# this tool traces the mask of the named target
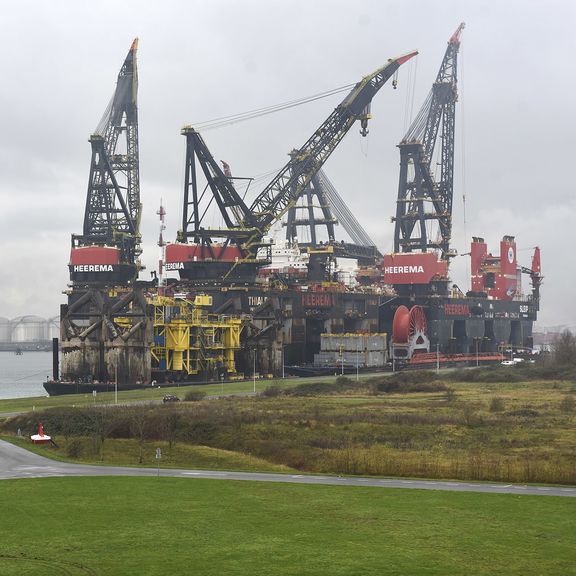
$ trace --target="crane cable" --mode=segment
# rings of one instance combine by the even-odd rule
[[[465,101],[464,94],[464,77],[464,65],[463,50],[460,51],[460,61],[459,98],[461,109],[461,115],[460,113],[462,127],[461,132],[461,169],[463,212],[463,226],[465,249],[466,252],[468,248],[468,241],[466,225],[467,225],[466,212],[466,165],[465,161],[466,157],[465,118],[465,109],[464,105]],[[466,277],[470,283],[471,280],[470,259],[466,259]]]
[[[406,92],[404,107],[403,128],[403,134],[408,130],[409,123],[413,118],[414,104],[415,100],[418,63],[418,58],[414,58],[408,65],[408,76],[407,81],[408,89]]]
[[[192,124],[195,128],[204,131],[219,128],[284,110],[288,109],[324,98],[349,90],[356,84],[349,84],[343,86],[309,96],[257,109],[250,110],[245,112],[213,119]]]

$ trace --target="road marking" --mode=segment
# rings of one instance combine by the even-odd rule
[[[299,478],[301,478],[304,476],[302,475],[293,475],[290,477],[295,479]]]
[[[209,477],[210,476],[228,476],[228,474],[227,473],[209,472],[182,472],[183,475],[188,475],[205,476]]]
[[[541,487],[537,487],[537,490],[546,491],[552,490],[549,488]]]

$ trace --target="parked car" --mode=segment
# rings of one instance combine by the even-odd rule
[[[506,366],[513,366],[517,363],[514,362],[514,360],[505,360],[501,362],[501,365]]]
[[[180,398],[174,395],[170,394],[163,396],[163,403],[178,402],[180,401]]]

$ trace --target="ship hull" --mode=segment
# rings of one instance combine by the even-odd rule
[[[512,300],[508,301],[476,297],[432,296],[411,298],[398,298],[380,310],[380,330],[392,334],[393,319],[396,311],[401,305],[409,307],[416,305],[421,306],[424,311],[427,322],[427,333],[430,340],[431,351],[452,354],[496,353],[504,346],[510,346],[514,348],[532,348],[532,329],[537,313],[537,308],[531,300]]]
[[[116,388],[114,383],[91,383],[64,381],[48,381],[43,383],[43,387],[50,396],[55,396],[71,394],[88,394],[108,392],[114,392]],[[146,387],[142,384],[119,384],[116,390],[120,391],[144,389]]]

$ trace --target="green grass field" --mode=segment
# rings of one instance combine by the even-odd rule
[[[563,498],[344,487],[287,485],[244,482],[162,478],[57,478],[1,481],[0,488],[0,574],[4,576],[107,575],[119,576],[190,575],[328,575],[332,576],[375,575],[576,575],[576,499]]]
[[[269,380],[265,379],[257,380],[255,386],[253,381],[228,382],[221,384],[212,384],[188,386],[166,386],[118,392],[118,402],[122,404],[136,402],[161,401],[165,394],[174,394],[182,398],[189,392],[201,392],[207,395],[223,395],[248,393],[253,392],[255,387],[257,394],[272,385],[288,388],[304,383],[318,381],[333,381],[335,378],[316,377],[312,378],[292,378]],[[107,404],[112,404],[116,401],[114,392],[98,393],[95,400],[91,394],[74,394],[50,397],[46,396],[9,399],[0,399],[0,414],[9,412],[38,411],[50,408],[68,406],[80,407]],[[360,379],[366,379],[371,375],[360,375]]]

